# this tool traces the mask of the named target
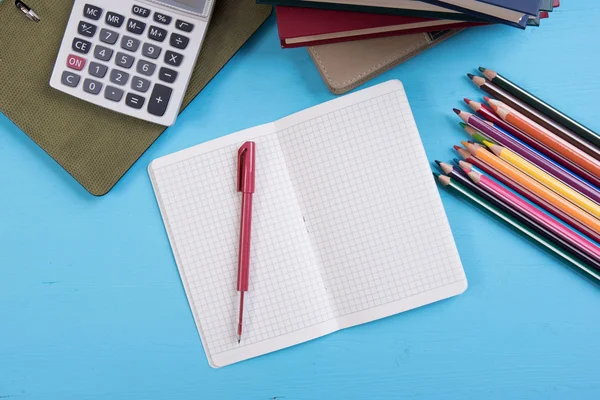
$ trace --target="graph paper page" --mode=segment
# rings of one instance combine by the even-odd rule
[[[213,366],[222,366],[313,339],[342,328],[378,319],[458,294],[466,289],[466,280],[402,86],[398,81],[391,81],[303,111],[273,123],[239,132],[156,160],[148,167],[180,273],[209,362]],[[238,344],[235,335],[237,294],[235,290],[241,199],[235,188],[237,149],[246,140],[255,140],[257,149],[256,184],[253,217],[249,301],[245,310],[245,325],[242,343]]]
[[[320,260],[324,280],[333,300],[335,313],[341,327],[351,326],[394,314],[458,294],[466,290],[466,278],[404,90],[399,80],[362,90],[363,100],[356,102],[348,97],[295,114],[276,123],[281,146],[313,247]]]

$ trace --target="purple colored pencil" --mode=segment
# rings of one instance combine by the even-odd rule
[[[460,111],[459,115],[467,124],[478,130],[499,144],[513,151],[532,163],[581,193],[600,205],[600,193],[594,188],[574,175],[553,163],[526,145],[504,132],[489,124],[473,114]]]

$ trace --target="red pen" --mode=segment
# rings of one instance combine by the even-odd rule
[[[252,216],[252,204],[253,194],[255,190],[255,142],[246,142],[240,148],[238,152],[238,163],[237,186],[238,192],[242,192],[242,199],[240,233],[238,271],[237,290],[239,293],[239,315],[237,329],[238,344],[241,340],[244,302],[244,295],[248,288],[249,277],[250,255],[251,224]]]

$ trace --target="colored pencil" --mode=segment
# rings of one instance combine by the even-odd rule
[[[596,176],[600,178],[600,162],[571,144],[556,136],[552,133],[524,116],[505,107],[500,103],[494,100],[490,100],[490,104],[499,117],[536,139],[545,144],[557,152],[561,154],[575,163],[586,169]]]
[[[559,239],[550,240],[535,231],[517,220],[506,212],[493,205],[488,201],[470,191],[463,186],[455,182],[449,177],[444,175],[434,174],[439,182],[444,186],[450,188],[457,193],[473,202],[490,213],[496,216],[550,251],[570,263],[586,276],[596,282],[600,284],[600,274],[572,254],[577,254],[576,249],[571,252],[562,249],[567,247],[566,243],[560,246],[554,243],[560,243]]]
[[[475,115],[454,109],[461,119],[473,127],[480,130],[484,135],[490,138],[497,143],[513,151],[533,164],[587,196],[600,204],[600,192],[595,188],[584,181],[576,175],[554,163],[515,138],[495,127],[488,124]]]
[[[481,67],[479,69],[491,82],[548,117],[596,146],[600,146],[600,135],[550,105],[542,100],[509,80],[505,77],[492,70]]]
[[[494,181],[488,177],[472,170],[468,175],[474,182],[482,187],[490,194],[516,209],[534,221],[540,226],[551,232],[597,261],[600,261],[600,247],[599,247],[567,226],[562,224],[545,213]]]
[[[597,187],[600,187],[600,179],[586,170],[549,147],[502,120],[496,115],[492,109],[480,103],[467,99],[465,99],[470,108],[476,113],[484,119],[490,122],[531,147],[552,160],[566,168]],[[491,99],[485,97],[486,102]]]
[[[461,121],[460,125],[476,142],[481,143],[485,140],[491,141],[492,139],[483,135],[481,132],[476,130],[465,123]]]
[[[484,78],[468,74],[472,81],[483,90],[490,94],[497,99],[503,102],[517,112],[522,114],[561,138],[594,157],[600,160],[600,149],[591,143],[563,127],[536,110],[532,108],[515,97],[491,83]]]
[[[484,145],[490,149],[494,154],[529,176],[580,207],[600,219],[600,206],[596,203],[546,172],[532,163],[528,161],[509,149],[484,140]]]
[[[485,173],[492,177],[548,212],[597,242],[600,243],[600,235],[576,219],[567,214],[559,208],[543,199],[534,193],[509,178],[479,159],[470,157],[463,160],[458,161],[458,165],[461,169],[469,171],[474,170]]]
[[[547,188],[533,179],[529,177],[496,156],[481,146],[469,144],[465,142],[463,144],[473,156],[481,159],[494,168],[528,189],[547,201],[552,203],[574,218],[577,219],[595,231],[600,233],[600,221],[588,213]]]

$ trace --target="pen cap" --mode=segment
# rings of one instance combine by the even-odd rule
[[[243,144],[238,151],[238,162],[237,189],[239,192],[254,193],[255,189],[255,143],[250,141]]]

